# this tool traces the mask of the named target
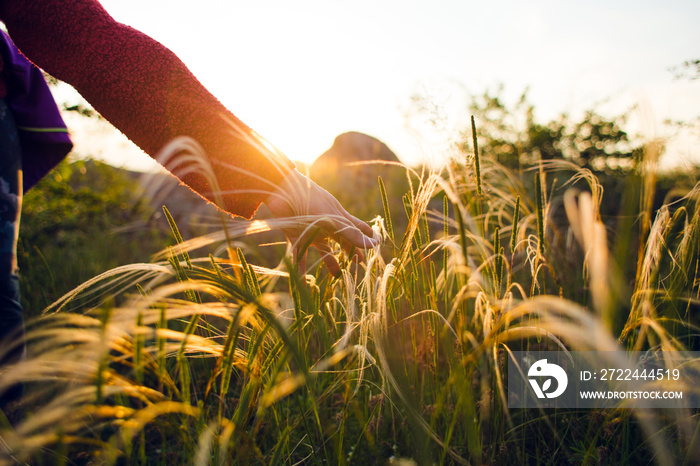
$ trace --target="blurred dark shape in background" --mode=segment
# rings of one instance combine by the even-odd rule
[[[383,178],[387,191],[388,202],[400,206],[402,197],[407,191],[406,172],[396,154],[383,142],[369,135],[358,132],[346,132],[336,137],[333,145],[310,166],[309,175],[314,181],[334,195],[348,211],[359,218],[368,221],[379,215],[384,215],[378,180],[379,175]]]

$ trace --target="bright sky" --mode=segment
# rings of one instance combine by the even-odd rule
[[[332,145],[333,138],[344,131],[362,131],[383,140],[407,163],[442,160],[448,140],[468,122],[468,96],[504,83],[506,94],[514,99],[527,85],[539,119],[544,121],[564,111],[574,115],[599,103],[602,110],[615,114],[638,102],[645,109],[635,129],[663,136],[671,134],[659,123],[667,118],[688,120],[700,115],[700,81],[675,80],[669,68],[700,56],[700,3],[696,0],[634,1],[568,1],[362,0],[348,1],[221,0],[101,0],[113,17],[154,37],[176,53],[208,89],[236,115],[295,160],[310,162]],[[146,156],[135,155],[120,142],[103,142],[95,149],[95,129],[75,129],[79,152],[99,152],[112,163],[141,168]],[[691,157],[700,163],[700,135],[683,135],[670,145],[666,163]],[[416,117],[411,96],[418,93],[429,96],[437,105],[437,126],[429,124],[426,117]]]

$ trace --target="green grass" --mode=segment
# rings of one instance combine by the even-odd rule
[[[250,253],[226,242],[285,224],[286,219],[233,227],[206,236],[182,240],[173,222],[176,243],[150,263],[120,267],[90,280],[48,308],[42,317],[28,324],[29,358],[3,374],[0,389],[17,381],[26,383],[25,418],[16,428],[3,427],[0,463],[67,464],[385,464],[410,459],[420,464],[693,463],[699,454],[697,410],[653,411],[622,409],[595,411],[507,410],[505,363],[510,352],[523,349],[652,350],[668,353],[698,350],[697,322],[700,233],[700,186],[677,203],[652,211],[656,154],[650,152],[640,172],[628,178],[618,216],[602,220],[599,207],[606,198],[595,176],[566,162],[548,162],[521,174],[498,165],[485,154],[452,163],[440,173],[406,172],[411,189],[402,202],[387,198],[383,180],[380,184],[385,217],[373,223],[386,239],[357,266],[348,261],[341,277],[332,279],[316,262],[303,277],[289,261],[272,270],[249,262]],[[226,244],[222,257],[196,255],[201,247]],[[77,297],[101,303],[78,312],[69,310]]]

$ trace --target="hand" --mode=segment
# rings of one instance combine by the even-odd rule
[[[287,218],[290,224],[281,228],[292,245],[300,270],[305,270],[305,251],[300,249],[312,245],[321,253],[323,261],[332,275],[339,276],[341,269],[328,243],[330,239],[337,241],[350,257],[357,256],[360,261],[364,258],[361,249],[371,248],[378,244],[379,240],[370,226],[347,212],[335,197],[296,170],[292,170],[283,180],[277,190],[268,197],[266,204],[276,218]]]

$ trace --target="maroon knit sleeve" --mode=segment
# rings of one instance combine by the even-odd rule
[[[167,48],[139,31],[115,21],[96,0],[2,0],[0,4],[0,17],[5,23],[14,42],[27,57],[50,74],[72,85],[105,118],[151,156],[156,156],[166,143],[178,136],[191,136],[205,149],[223,195],[224,208],[231,213],[249,218],[268,194],[294,165],[289,160],[266,149],[252,131],[233,115],[201,85],[180,60]],[[166,167],[194,190],[209,200],[214,200],[212,183],[189,161],[184,161]]]

